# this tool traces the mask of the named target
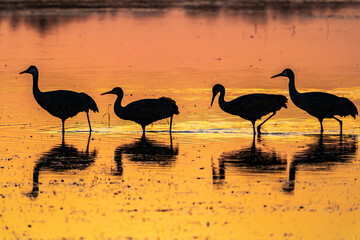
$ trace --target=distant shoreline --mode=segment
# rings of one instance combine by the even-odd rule
[[[157,9],[179,8],[190,9],[194,9],[214,11],[222,9],[237,10],[247,9],[254,10],[285,8],[330,8],[360,6],[360,0],[339,0],[341,1],[332,0],[328,1],[324,0],[312,0],[308,1],[302,0],[257,0],[253,1],[241,0],[220,0],[216,1],[210,0],[204,0],[200,1],[192,0],[136,0],[118,0],[120,1],[112,0],[48,0],[0,0],[0,10],[16,10],[56,8],[61,9],[68,9],[72,8],[85,9],[99,9],[103,8],[126,9],[130,8]]]

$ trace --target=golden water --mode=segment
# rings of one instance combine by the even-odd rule
[[[296,84],[299,91],[324,91],[347,97],[359,107],[360,13],[358,9],[285,13],[268,11],[242,12],[187,12],[183,10],[94,12],[67,10],[3,13],[0,20],[0,130],[0,236],[4,238],[45,238],[148,239],[158,238],[163,239],[360,239],[360,198],[358,136],[359,130],[357,121],[349,117],[344,119],[344,136],[341,140],[338,135],[338,123],[334,120],[324,120],[325,136],[320,139],[318,121],[290,103],[264,126],[265,135],[253,142],[251,125],[248,121],[223,113],[216,103],[210,108],[212,86],[219,82],[227,88],[227,101],[243,94],[259,92],[285,94],[288,98],[287,79],[269,77],[291,67],[296,74]],[[66,145],[62,146],[61,122],[39,107],[32,95],[32,77],[18,74],[30,65],[36,65],[40,72],[40,90],[64,89],[87,92],[97,102],[100,113],[90,115],[94,131],[88,144],[87,121],[84,112],[66,121]],[[118,119],[112,109],[115,97],[99,95],[117,86],[122,87],[125,93],[124,104],[138,99],[166,96],[176,99],[181,114],[174,117],[172,139],[167,132],[169,120],[162,120],[148,127],[147,140],[141,140],[141,128],[137,124]]]

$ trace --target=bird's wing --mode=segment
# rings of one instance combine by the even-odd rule
[[[45,109],[51,114],[57,117],[62,118],[66,118],[75,116],[78,113],[82,111],[86,111],[86,107],[83,103],[80,97],[79,93],[71,91],[61,90],[56,91],[43,92],[43,101],[44,106],[41,106]]]
[[[251,118],[259,118],[272,112],[274,112],[280,109],[282,105],[278,103],[278,102],[275,98],[275,100],[270,96],[272,95],[264,94],[248,94],[235,99],[229,102],[229,105],[231,105],[233,109],[233,113],[231,114],[234,114],[242,116],[247,116]]]
[[[126,106],[124,110],[125,114],[126,112],[126,117],[128,120],[132,120],[139,123],[149,124],[155,121],[169,117],[168,115],[168,111],[166,111],[166,107],[164,107],[164,103],[163,102],[158,100],[159,99],[143,99],[131,103]]]
[[[358,114],[356,107],[349,99],[341,97],[336,96],[332,94],[321,92],[310,92],[301,94],[301,108],[310,114],[316,117],[333,117],[334,115],[345,116],[350,115],[354,117]]]
[[[334,95],[326,93],[320,92],[307,92],[309,93],[305,93],[301,94],[300,102],[299,103],[299,107],[309,113],[309,114],[319,118],[332,117],[336,111],[337,107],[337,102],[340,98]]]

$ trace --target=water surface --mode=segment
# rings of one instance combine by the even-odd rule
[[[287,79],[269,77],[288,67],[294,69],[298,91],[324,91],[347,97],[359,106],[359,69],[360,13],[357,8],[286,11],[267,10],[235,11],[203,11],[191,9],[123,10],[116,11],[62,10],[2,12],[0,18],[0,97],[0,143],[0,199],[1,203],[0,220],[1,236],[8,238],[120,238],[237,239],[342,239],[359,239],[359,180],[358,125],[356,119],[344,118],[344,137],[338,137],[338,123],[334,120],[324,120],[325,136],[319,137],[319,122],[289,102],[288,109],[282,110],[264,125],[265,136],[253,139],[250,122],[221,112],[217,104],[210,108],[211,88],[215,83],[222,83],[227,89],[226,100],[245,94],[259,92],[285,94],[288,98]],[[86,117],[84,113],[66,121],[66,137],[64,143],[61,136],[61,122],[39,107],[33,98],[31,77],[17,74],[34,64],[40,71],[40,90],[64,89],[86,92],[95,99],[100,110],[98,114],[90,113],[94,131],[89,137]],[[118,119],[112,110],[115,96],[99,96],[117,85],[125,91],[124,104],[138,99],[166,96],[176,99],[181,114],[175,117],[172,137],[167,133],[169,121],[163,120],[149,126],[147,138],[141,138],[141,127],[131,122]]]

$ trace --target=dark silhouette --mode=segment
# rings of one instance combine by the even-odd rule
[[[61,144],[55,146],[50,150],[44,153],[37,161],[33,171],[33,188],[31,192],[25,195],[31,198],[37,198],[39,193],[39,175],[41,171],[64,172],[70,170],[83,170],[87,168],[94,163],[97,156],[97,151],[95,150],[89,153],[89,146],[91,134],[90,133],[87,144],[86,151],[79,151],[78,149],[71,145],[66,144],[63,140]]]
[[[295,187],[295,181],[296,173],[297,169],[308,169],[311,171],[328,170],[334,165],[341,163],[351,162],[350,161],[355,158],[357,150],[357,138],[354,136],[340,136],[340,138],[331,136],[326,136],[320,135],[314,137],[315,142],[308,144],[306,149],[294,155],[291,163],[289,169],[289,181],[284,185],[283,190],[288,192],[292,192]]]
[[[122,164],[122,159],[123,153],[131,161],[143,164],[155,164],[161,166],[169,166],[173,164],[178,154],[178,147],[173,147],[172,143],[171,134],[170,137],[170,146],[158,142],[154,140],[149,139],[144,136],[137,140],[133,143],[119,146],[115,151],[115,161],[117,165],[117,172],[121,174],[123,169]]]
[[[224,101],[225,93],[225,87],[219,84],[215,84],[212,89],[213,95],[211,105],[212,106],[215,98],[218,93],[220,93],[219,100],[219,105],[222,110],[230,114],[239,116],[251,122],[253,127],[253,134],[256,135],[255,125],[255,121],[268,114],[273,113],[266,120],[259,124],[257,128],[258,134],[262,134],[260,130],[262,125],[275,115],[277,111],[281,109],[282,107],[286,108],[287,99],[284,95],[262,94],[254,94],[244,95],[233,100],[228,102]]]
[[[118,95],[114,105],[114,111],[116,115],[120,118],[124,120],[130,120],[135,122],[141,125],[143,132],[143,136],[145,136],[145,127],[150,124],[156,121],[170,117],[170,127],[169,131],[171,134],[173,115],[175,114],[179,114],[178,107],[175,101],[169,98],[163,97],[156,99],[144,99],[133,102],[124,107],[121,104],[124,94],[122,89],[116,86],[112,91],[106,92],[100,95],[111,94]]]
[[[279,156],[274,150],[266,151],[260,147],[256,147],[255,142],[255,138],[254,136],[251,147],[247,147],[240,150],[224,153],[222,155],[219,159],[219,167],[217,171],[213,163],[213,177],[214,183],[221,183],[225,178],[225,170],[229,167],[237,169],[250,171],[253,172],[268,173],[286,170],[287,161]]]
[[[281,76],[288,77],[289,81],[289,91],[290,97],[294,104],[301,109],[305,111],[309,114],[315,117],[319,120],[321,127],[321,135],[323,132],[323,126],[322,122],[324,118],[333,118],[339,122],[340,126],[340,134],[342,134],[342,121],[334,116],[337,115],[343,117],[350,115],[355,119],[358,114],[358,111],[356,107],[349,99],[342,97],[338,97],[334,95],[322,92],[315,92],[299,93],[295,86],[295,77],[293,71],[290,69],[286,69],[281,73],[270,77],[273,78]]]
[[[89,96],[85,93],[79,93],[71,91],[63,90],[52,91],[46,92],[41,92],[38,86],[38,82],[39,74],[38,70],[35,66],[31,66],[27,69],[19,74],[28,73],[33,76],[33,94],[35,99],[40,106],[47,111],[52,115],[61,119],[62,121],[62,130],[63,136],[65,131],[64,128],[65,120],[70,117],[74,117],[76,115],[80,112],[86,112],[89,126],[90,132],[92,131],[89,116],[89,109],[95,112],[99,112],[97,106],[94,100]]]

